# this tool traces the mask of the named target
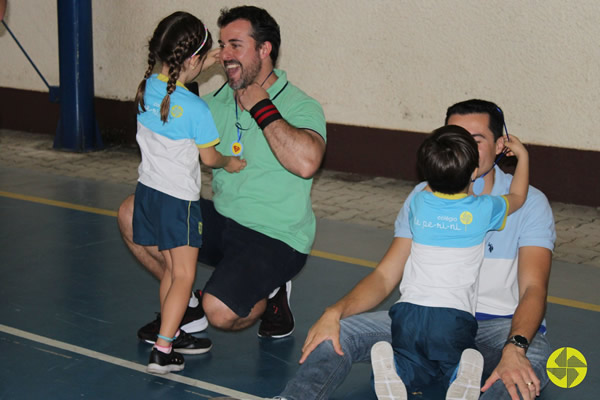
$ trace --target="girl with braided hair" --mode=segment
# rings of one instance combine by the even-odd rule
[[[196,95],[187,90],[184,84],[195,79],[203,68],[209,68],[216,60],[216,53],[209,51],[212,46],[211,36],[206,27],[199,19],[186,12],[176,12],[160,21],[149,43],[148,68],[135,96],[138,110],[136,139],[141,150],[142,160],[138,169],[139,177],[135,195],[133,223],[133,242],[145,246],[156,246],[165,259],[166,269],[160,283],[159,295],[161,307],[161,320],[159,334],[151,353],[148,372],[164,374],[185,368],[182,354],[199,354],[209,351],[212,345],[209,339],[199,339],[180,330],[179,326],[187,306],[195,275],[198,251],[202,244],[202,217],[200,209],[201,172],[198,154],[204,164],[214,168],[222,168],[231,173],[239,172],[247,165],[244,160],[231,156],[224,156],[214,148],[219,142],[219,136],[207,104]],[[152,74],[157,62],[160,74]]]

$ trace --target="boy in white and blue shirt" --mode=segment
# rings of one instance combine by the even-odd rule
[[[400,287],[401,298],[389,311],[392,322],[392,347],[386,342],[378,342],[372,349],[372,359],[375,377],[375,389],[380,398],[389,393],[389,383],[393,381],[382,363],[393,355],[395,370],[399,376],[393,389],[395,398],[406,398],[405,384],[411,392],[427,386],[433,381],[441,379],[448,388],[447,399],[477,399],[483,363],[481,355],[475,350],[474,340],[477,330],[475,311],[477,300],[479,271],[484,257],[484,239],[488,231],[503,229],[507,216],[521,207],[527,197],[528,183],[528,153],[518,139],[512,137],[504,144],[519,160],[509,195],[502,196],[468,196],[467,191],[472,180],[476,177],[479,158],[477,144],[469,132],[459,126],[445,126],[433,132],[419,148],[418,157],[419,168],[428,185],[410,199],[409,220],[412,237],[411,253],[406,263]],[[379,382],[385,382],[388,387],[383,389]]]

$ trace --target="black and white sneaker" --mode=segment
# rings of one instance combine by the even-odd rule
[[[289,302],[292,284],[289,280],[285,285],[281,286],[276,294],[271,298],[267,300],[267,304],[265,312],[261,317],[261,321],[258,332],[258,337],[271,338],[281,338],[289,336],[293,332],[295,324],[293,315],[290,308]]]
[[[199,289],[192,294],[198,299],[199,303],[196,307],[187,307],[180,326],[181,329],[189,333],[196,333],[205,330],[209,325],[201,304],[202,300],[202,293]],[[137,334],[139,339],[151,344],[154,344],[160,329],[161,321],[160,313],[157,313],[156,319],[148,323],[138,330]]]
[[[185,354],[202,354],[208,352],[212,347],[212,343],[210,339],[206,338],[198,338],[189,334],[184,331],[180,329],[180,334],[175,339],[172,343],[173,349],[180,353]]]
[[[150,356],[149,363],[147,367],[147,372],[155,374],[166,374],[172,372],[180,371],[184,369],[184,359],[182,355],[172,350],[169,354],[164,353],[155,348],[153,348]]]

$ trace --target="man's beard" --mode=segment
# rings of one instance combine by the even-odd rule
[[[235,62],[240,66],[241,72],[241,77],[236,81],[231,80],[233,79],[228,78],[228,84],[233,90],[237,90],[245,88],[256,81],[262,67],[262,61],[257,56],[257,60],[243,67],[240,62]]]

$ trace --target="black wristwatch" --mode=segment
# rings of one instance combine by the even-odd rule
[[[530,344],[527,338],[523,336],[519,335],[516,335],[509,337],[505,344],[505,345],[510,343],[516,346],[524,349],[527,350]]]

